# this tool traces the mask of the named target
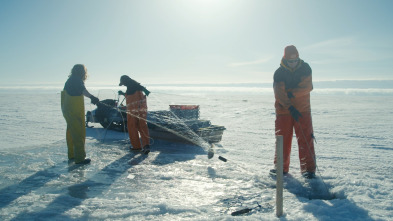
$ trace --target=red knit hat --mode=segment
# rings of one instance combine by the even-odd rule
[[[284,55],[284,59],[291,59],[291,55],[294,55],[295,54],[297,59],[298,57],[299,59],[299,55],[298,51],[294,45],[290,45],[286,47],[285,46]]]

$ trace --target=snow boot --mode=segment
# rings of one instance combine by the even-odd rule
[[[302,176],[307,179],[312,179],[316,177],[314,172],[304,172],[306,173],[302,173]]]
[[[75,163],[76,164],[89,164],[91,161],[91,159],[87,158],[86,157],[83,161]]]
[[[150,151],[150,146],[149,145],[145,145],[142,150],[142,151],[146,156]]]
[[[269,172],[270,175],[272,176],[276,176],[277,171],[275,170],[277,169],[271,169]],[[283,175],[287,175],[289,173],[287,172],[283,172]]]

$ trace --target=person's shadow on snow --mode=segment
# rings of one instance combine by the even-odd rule
[[[146,157],[139,154],[129,153],[106,166],[92,177],[83,182],[66,187],[65,193],[59,196],[43,209],[41,211],[25,212],[19,214],[12,220],[35,219],[43,219],[52,217],[56,214],[56,218],[62,219],[68,219],[67,215],[58,215],[67,211],[80,205],[86,199],[95,197],[99,195],[108,188],[133,165],[129,163],[130,159],[136,159],[141,163]],[[72,173],[78,170],[85,170],[90,165],[78,166],[73,167]],[[13,197],[7,201],[8,203],[19,197]],[[36,175],[28,179],[30,180],[40,175]],[[0,205],[5,206],[1,199]],[[46,177],[48,177],[47,172],[44,172]],[[48,175],[53,179],[56,177]],[[103,182],[98,182],[94,180],[100,180]],[[55,175],[59,177],[59,174]],[[39,188],[39,186],[34,188]]]
[[[339,220],[343,214],[339,214],[335,213],[336,208],[341,205],[350,205],[347,211],[350,211],[352,220],[373,220],[369,216],[367,211],[353,203],[343,202],[344,201],[349,201],[343,193],[340,194],[331,192],[332,187],[324,181],[319,177],[313,179],[305,180],[305,182],[302,182],[294,177],[290,174],[284,175],[284,186],[285,190],[295,195],[299,200],[303,202],[307,200],[320,200],[320,204],[317,209],[314,203],[306,204],[304,207],[306,211],[314,215],[318,220],[322,220],[326,218],[325,215],[329,213],[329,219],[335,220]],[[326,212],[322,214],[319,212],[320,208],[325,208]]]
[[[22,196],[30,193],[35,190],[40,188],[50,181],[60,177],[60,174],[54,172],[56,165],[41,171],[39,171],[32,175],[26,178],[20,182],[10,186],[4,188],[0,190],[0,209],[5,207],[15,200]]]

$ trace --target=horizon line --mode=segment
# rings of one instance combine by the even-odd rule
[[[185,88],[192,89],[194,90],[198,88],[210,89],[217,88],[226,89],[232,88],[237,90],[242,88],[255,89],[266,89],[273,88],[273,82],[261,82],[257,83],[190,83],[186,84],[178,83],[166,83],[146,84],[142,84],[148,88],[165,89],[172,89],[169,87],[173,87],[178,89]],[[313,81],[314,89],[393,89],[393,80],[332,80],[328,81]],[[60,90],[64,87],[62,83],[54,83],[44,82],[39,84],[37,83],[25,84],[27,83],[17,84],[0,84],[0,90],[17,90],[15,89],[28,90],[40,89],[45,90]],[[88,90],[107,89],[113,89],[117,90],[125,87],[123,86],[118,86],[118,84],[110,84],[108,83],[104,84],[90,83],[85,85]]]
[[[249,82],[195,82],[191,83],[187,82],[163,83],[144,83],[141,85],[160,86],[199,86],[203,85],[210,86],[227,86],[240,85],[238,86],[245,85],[259,85],[272,84],[273,80],[271,81]],[[313,84],[328,83],[347,83],[351,82],[356,83],[367,83],[367,82],[371,83],[384,82],[384,83],[389,82],[393,82],[393,79],[338,79],[336,80],[313,80]],[[28,82],[12,83],[0,83],[0,87],[6,87],[41,86],[47,86],[52,85],[53,87],[57,87],[64,84],[64,82],[55,81],[57,82],[32,82],[26,83]],[[105,82],[92,81],[90,82],[86,82],[86,87],[90,86],[94,87],[101,86],[110,86],[117,87],[118,85],[117,83]]]

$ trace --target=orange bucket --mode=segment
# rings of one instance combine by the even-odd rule
[[[199,109],[199,105],[169,105],[170,109],[173,110],[192,110]]]

